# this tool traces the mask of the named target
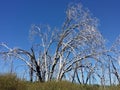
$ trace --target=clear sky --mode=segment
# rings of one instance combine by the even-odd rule
[[[74,0],[0,0],[0,42],[4,42],[8,43],[9,46],[14,47],[14,46],[28,49],[29,45],[30,44],[28,35],[30,28],[32,24],[48,24],[52,26],[53,27],[55,26],[59,27],[61,26],[65,16],[65,11],[69,2],[76,1]],[[105,38],[109,40],[109,42],[113,42],[115,39],[120,33],[120,0],[75,0],[77,1],[81,1],[84,7],[88,8],[94,16],[98,18],[100,22],[99,21],[99,26],[98,28]]]

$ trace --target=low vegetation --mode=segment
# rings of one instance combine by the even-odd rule
[[[25,82],[22,80],[18,79],[16,75],[14,74],[5,74],[3,75],[4,74],[0,75],[0,90],[26,90],[27,88]]]
[[[82,85],[69,82],[65,81],[57,82],[54,81],[43,83],[36,82],[32,83],[22,80],[19,79],[15,76],[17,75],[11,74],[3,74],[5,75],[0,75],[0,90],[119,90],[120,86],[108,86],[104,87],[97,85]]]

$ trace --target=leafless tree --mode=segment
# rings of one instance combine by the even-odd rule
[[[118,84],[120,84],[120,36],[118,36],[116,40],[113,44],[109,51],[110,51],[109,56],[110,57],[111,69],[112,69],[111,74],[114,74],[116,77],[118,81]],[[111,79],[111,81],[112,81],[112,80]]]
[[[70,4],[67,9],[66,11],[66,15],[65,20],[61,28],[52,28],[48,25],[32,25],[31,27],[30,34],[30,38],[32,41],[32,45],[29,51],[23,49],[17,48],[9,48],[7,44],[1,43],[0,46],[5,48],[6,49],[1,49],[0,54],[0,55],[4,55],[6,57],[14,57],[20,60],[26,65],[28,66],[28,68],[30,76],[30,80],[31,82],[35,80],[34,76],[41,82],[50,81],[48,80],[56,79],[54,80],[60,81],[65,77],[69,77],[69,72],[72,77],[71,81],[76,81],[80,83],[81,84],[88,84],[88,81],[95,75],[99,77],[101,79],[101,83],[105,84],[105,72],[104,70],[106,66],[104,63],[105,63],[106,59],[103,59],[104,56],[108,56],[107,52],[118,51],[111,48],[111,50],[107,50],[105,46],[105,41],[103,37],[99,31],[97,27],[98,21],[95,17],[93,17],[89,11],[89,10],[82,8],[84,7],[80,4]],[[115,74],[118,78],[118,72],[115,66],[111,61],[109,64],[109,73],[111,72],[112,68],[110,68],[112,66],[115,72],[117,71]],[[111,77],[110,75],[110,83],[112,82]],[[101,73],[103,74],[98,74]],[[95,76],[94,77],[95,80]]]

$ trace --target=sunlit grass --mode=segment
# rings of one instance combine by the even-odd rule
[[[20,80],[20,79],[17,78],[15,74],[3,74],[5,75],[0,75],[0,90],[26,90],[26,86],[25,82]]]
[[[0,75],[0,90],[120,90],[120,86],[109,86],[103,87],[96,85],[86,85],[74,84],[70,82],[66,81],[56,82],[54,81],[42,83],[36,82],[33,83],[27,82],[23,80],[18,79],[15,74],[3,74],[5,75]]]

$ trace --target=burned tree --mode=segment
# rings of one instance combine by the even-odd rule
[[[66,15],[65,20],[61,28],[52,28],[48,25],[33,25],[31,26],[30,35],[30,39],[32,39],[32,45],[31,47],[28,51],[23,49],[17,48],[9,48],[6,44],[2,43],[0,44],[2,48],[3,47],[7,49],[6,50],[2,50],[0,51],[0,55],[3,55],[7,57],[11,56],[22,61],[24,64],[28,66],[28,68],[30,75],[30,81],[36,80],[33,78],[35,77],[41,82],[49,81],[50,80],[54,79],[58,81],[60,81],[66,77],[67,77],[67,79],[72,76],[72,81],[74,82],[75,80],[81,84],[88,84],[88,82],[91,78],[93,74],[94,75],[101,77],[102,76],[98,75],[99,72],[101,67],[99,66],[104,64],[104,61],[102,61],[102,56],[109,51],[105,49],[105,41],[98,29],[96,24],[98,24],[97,19],[90,14],[89,10],[82,8],[84,7],[80,4],[70,4],[67,9],[66,11]]]

